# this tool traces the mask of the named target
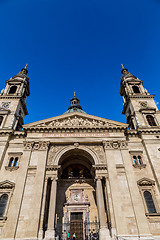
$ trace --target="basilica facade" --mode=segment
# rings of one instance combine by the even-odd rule
[[[67,111],[63,115],[23,125],[24,117],[28,114],[26,100],[30,93],[28,73],[27,67],[23,68],[18,74],[8,80],[0,95],[0,239],[7,240],[52,240],[71,239],[74,233],[77,240],[160,240],[160,113],[155,103],[154,98],[143,86],[143,82],[122,66],[122,74],[120,88],[120,93],[123,98],[123,112],[127,120],[127,124],[90,115],[84,112],[75,94]]]

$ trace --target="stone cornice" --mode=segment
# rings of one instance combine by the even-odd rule
[[[148,126],[150,127],[146,126],[148,127],[142,127],[142,126],[138,128],[137,131],[139,134],[160,134],[160,126]]]
[[[93,170],[107,170],[107,165],[105,164],[100,164],[98,165],[94,165],[92,166]]]
[[[14,130],[12,129],[7,129],[4,128],[0,129],[0,136],[8,136],[13,134]]]
[[[55,165],[47,165],[46,168],[47,171],[57,171],[61,169],[61,166],[59,165],[53,166]]]

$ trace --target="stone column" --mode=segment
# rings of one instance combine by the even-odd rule
[[[108,240],[110,239],[109,230],[107,227],[107,222],[106,222],[107,220],[105,212],[104,200],[103,195],[102,185],[101,178],[99,177],[97,177],[96,186],[97,203],[99,217],[100,225],[100,229],[99,236],[100,240]]]
[[[108,225],[110,229],[110,233],[112,236],[116,235],[115,228],[115,221],[113,211],[113,207],[111,199],[111,195],[109,181],[108,176],[105,176],[105,195],[107,208],[108,224]]]
[[[45,240],[54,240],[55,238],[55,215],[56,201],[57,185],[57,177],[55,177],[51,178],[52,181],[51,188],[50,201],[49,206],[48,223],[47,231],[46,232],[45,236]]]
[[[45,206],[47,191],[47,184],[48,178],[45,179],[44,188],[43,198],[42,207],[40,219],[40,226],[38,235],[38,239],[41,240],[43,237],[43,224],[44,218]]]

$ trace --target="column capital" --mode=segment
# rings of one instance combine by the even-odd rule
[[[52,182],[56,182],[58,179],[58,177],[56,176],[54,176],[50,178]]]
[[[102,180],[103,178],[103,176],[96,176],[95,178],[96,182],[98,180]]]

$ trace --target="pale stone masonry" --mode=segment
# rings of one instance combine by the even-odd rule
[[[127,124],[89,115],[83,111],[75,94],[66,113],[56,117],[24,125],[23,121],[27,111],[26,99],[30,94],[28,72],[27,67],[23,68],[20,73],[6,81],[6,87],[1,91],[0,98],[0,239],[7,240],[43,240],[66,239],[69,232],[71,240],[74,233],[76,234],[76,240],[88,240],[92,239],[109,240],[123,239],[138,240],[160,240],[160,114],[154,100],[154,95],[150,95],[143,86],[143,82],[129,72],[122,65],[122,73],[120,93],[124,100],[123,111],[127,120]]]

